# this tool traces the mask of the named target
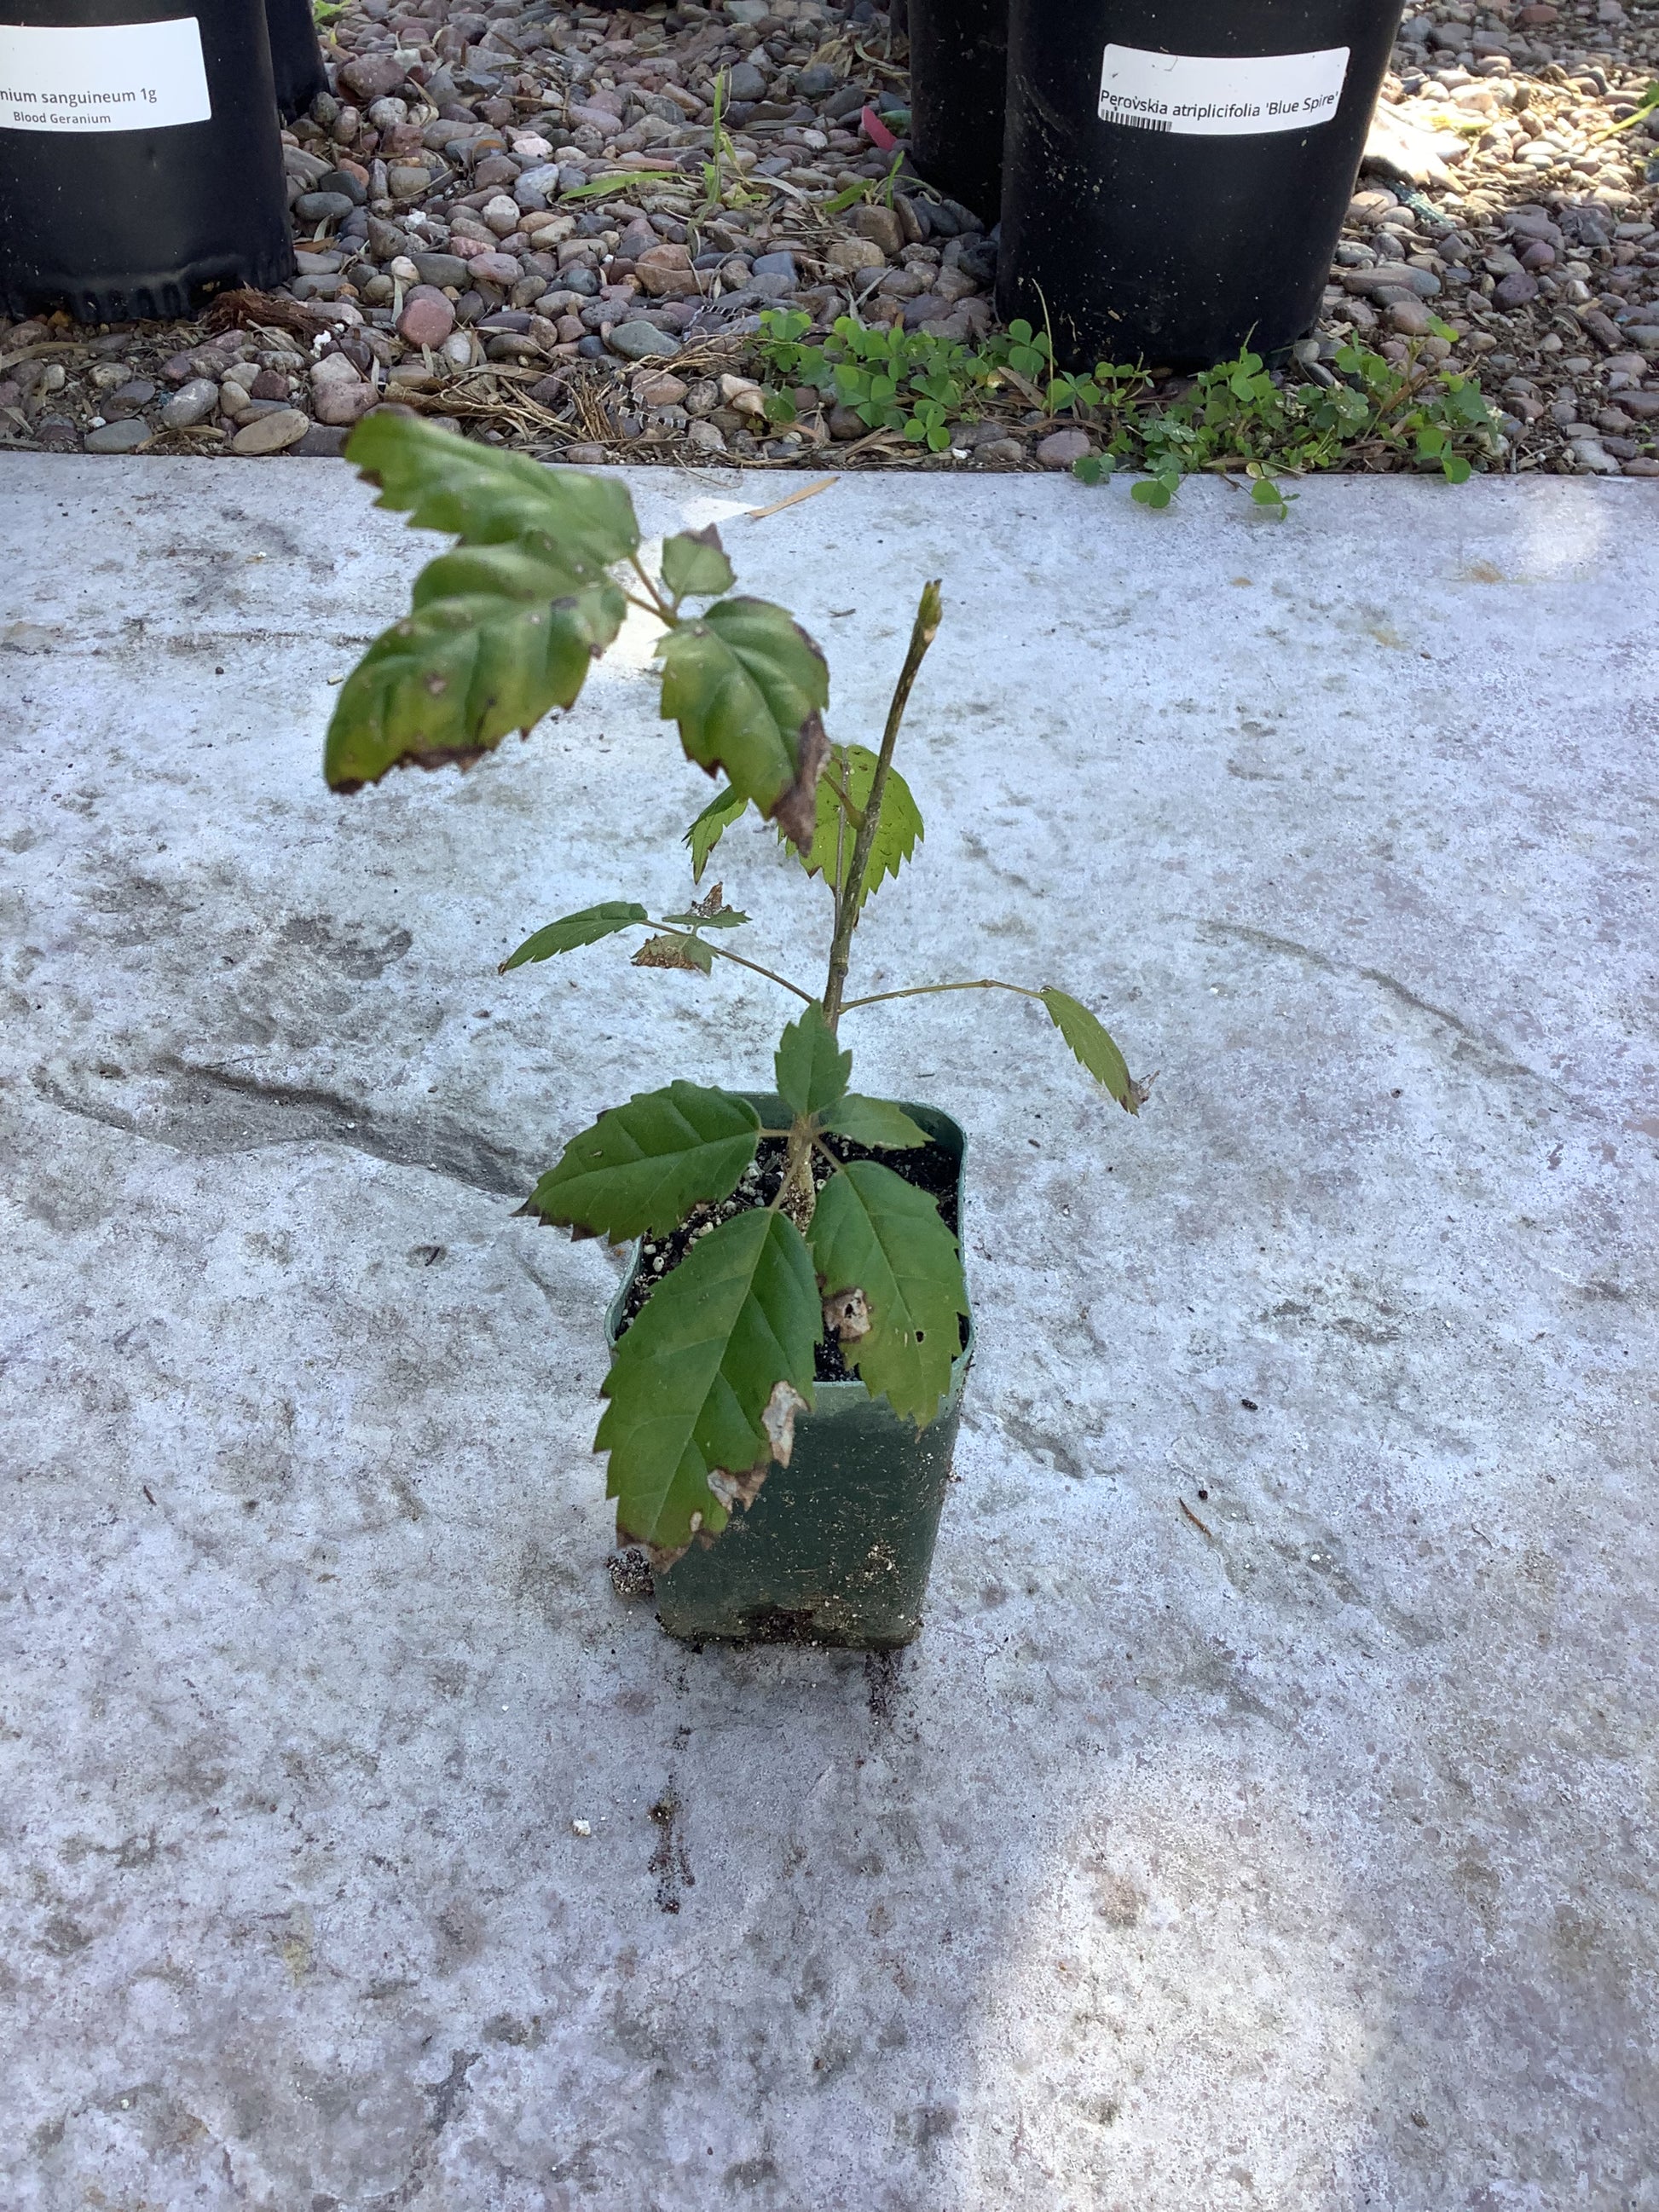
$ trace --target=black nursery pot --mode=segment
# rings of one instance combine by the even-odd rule
[[[921,177],[993,225],[997,222],[1001,197],[1007,47],[1008,0],[911,0],[908,27],[912,102],[912,159]]]
[[[1279,354],[1313,327],[1401,10],[1397,0],[1011,0],[1006,165],[997,301],[1000,314],[1050,326],[1057,361],[1072,368],[1103,361],[1205,368],[1250,345],[1264,356]]]
[[[210,295],[235,285],[265,289],[293,275],[295,264],[264,0],[220,0],[198,15],[183,14],[178,0],[0,0],[0,306],[15,316],[63,303],[82,322],[184,318]]]
[[[330,88],[310,0],[264,0],[276,106],[285,123],[305,112],[318,96]]]
[[[817,1382],[812,1412],[797,1417],[790,1464],[771,1468],[752,1506],[736,1513],[716,1540],[693,1546],[670,1568],[654,1576],[659,1622],[671,1635],[685,1641],[792,1642],[862,1650],[890,1650],[907,1644],[918,1635],[940,1516],[949,1479],[973,1344],[971,1318],[944,1404],[933,1423],[920,1432],[857,1381]],[[956,1163],[960,1218],[966,1139],[958,1123],[936,1108],[900,1103]],[[606,1340],[614,1351],[625,1302],[640,1262],[638,1254],[606,1316]],[[775,1095],[742,1094],[773,1127],[788,1110]]]

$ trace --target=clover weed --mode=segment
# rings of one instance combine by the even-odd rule
[[[790,385],[851,409],[874,432],[889,431],[937,453],[950,449],[962,427],[1017,409],[1019,424],[1076,425],[1089,429],[1099,449],[1076,464],[1075,474],[1090,484],[1120,469],[1146,472],[1131,495],[1148,507],[1167,507],[1182,476],[1199,471],[1245,476],[1255,501],[1282,518],[1290,498],[1279,480],[1358,462],[1437,466],[1448,482],[1461,483],[1500,450],[1495,420],[1476,380],[1427,358],[1422,340],[1410,341],[1403,365],[1353,343],[1338,349],[1333,364],[1306,380],[1270,370],[1251,349],[1202,373],[1175,398],[1161,398],[1158,382],[1142,366],[1101,363],[1090,374],[1055,369],[1048,335],[1018,320],[975,348],[938,335],[841,317],[823,338],[809,342],[810,318],[794,309],[763,313],[760,349],[769,381],[767,417],[780,427],[798,419]],[[1437,319],[1431,334],[1446,339],[1455,334]]]

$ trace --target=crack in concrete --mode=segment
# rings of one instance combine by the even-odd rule
[[[163,1059],[155,1070],[169,1078],[155,1118],[76,1092],[42,1069],[34,1077],[36,1090],[61,1109],[140,1139],[203,1158],[230,1155],[285,1145],[335,1144],[392,1164],[422,1169],[487,1194],[522,1199],[534,1184],[538,1171],[526,1159],[447,1117],[415,1115],[392,1120],[327,1090]]]
[[[649,1808],[649,1817],[659,1831],[649,1863],[649,1871],[655,1878],[655,1900],[659,1909],[668,1915],[681,1911],[684,1890],[696,1884],[684,1836],[683,1806],[672,1773],[660,1797]]]
[[[431,2111],[406,2178],[392,2191],[364,2201],[377,2212],[403,2212],[424,2189],[430,2174],[438,2139],[449,2124],[471,2087],[467,2078],[472,2066],[479,2062],[480,2051],[453,2051],[447,2075],[436,2085],[422,2086],[423,2093],[431,2101]]]
[[[1480,1034],[1455,1013],[1425,1000],[1384,970],[1342,961],[1303,943],[1247,926],[1198,918],[1199,935],[1210,943],[1237,942],[1298,959],[1324,973],[1356,977],[1376,985],[1412,1011],[1428,1016],[1450,1031],[1455,1038],[1454,1050],[1466,1052],[1486,1073],[1539,1080],[1537,1071],[1516,1059],[1504,1047]]]

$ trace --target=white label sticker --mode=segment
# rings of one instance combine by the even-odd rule
[[[208,120],[212,112],[196,17],[137,24],[66,27],[0,24],[0,129],[93,135],[150,129]]]
[[[1100,117],[1116,125],[1188,135],[1216,136],[1248,135],[1303,129],[1325,123],[1335,115],[1350,57],[1346,46],[1305,53],[1247,58],[1184,57],[1111,45],[1105,48],[1099,100]]]

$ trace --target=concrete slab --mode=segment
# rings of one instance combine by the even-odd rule
[[[852,478],[781,517],[729,529],[743,583],[793,605],[831,650],[837,732],[872,726],[921,578],[944,577],[948,623],[919,692],[905,764],[929,820],[924,863],[872,910],[866,978],[999,972],[1065,982],[1098,1005],[1158,1091],[1139,1124],[1105,1110],[1021,1001],[896,1007],[856,1018],[862,1080],[946,1104],[973,1132],[969,1254],[982,1340],[923,1640],[900,1659],[683,1650],[611,1595],[593,1423],[610,1261],[511,1217],[529,1178],[597,1106],[668,1074],[763,1081],[780,1009],[730,981],[632,972],[608,953],[498,981],[495,963],[528,927],[599,896],[682,892],[674,837],[707,792],[655,721],[642,645],[600,673],[577,713],[474,772],[331,800],[317,774],[331,678],[397,609],[424,549],[331,463],[267,470],[22,458],[4,469],[5,1030],[4,1997],[0,2199],[9,2208],[839,2212],[1206,2212],[1659,2206],[1654,1853],[1656,1015],[1656,494],[1624,483],[1313,483],[1281,527],[1215,485],[1158,517],[1065,482]],[[763,835],[740,834],[723,874],[780,963],[814,969],[817,904]],[[638,475],[649,525],[730,518],[788,486]]]

